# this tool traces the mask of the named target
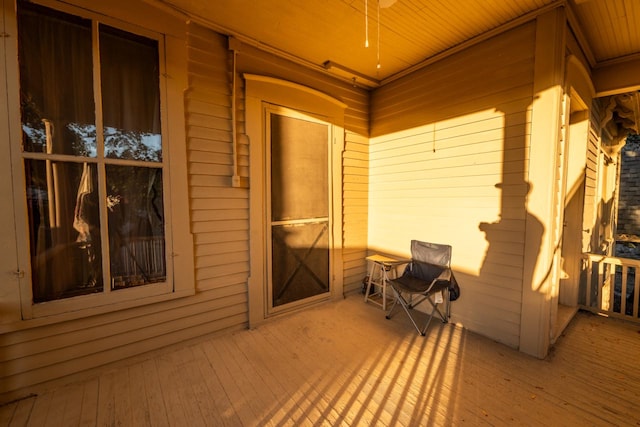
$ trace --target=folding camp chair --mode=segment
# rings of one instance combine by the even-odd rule
[[[458,288],[450,268],[452,250],[451,246],[411,240],[411,252],[412,258],[401,277],[389,281],[395,296],[395,301],[386,316],[387,320],[391,318],[398,304],[402,307],[419,333],[424,336],[433,317],[437,312],[443,323],[447,323],[450,316],[449,306],[450,302],[449,287],[454,286]],[[427,321],[421,330],[417,323],[412,309],[426,300],[433,307]],[[446,310],[441,311],[439,307],[443,302],[446,306]]]

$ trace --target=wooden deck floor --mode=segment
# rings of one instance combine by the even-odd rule
[[[417,335],[402,312],[388,322],[380,309],[355,295],[339,302],[326,304],[274,320],[254,330],[241,331],[166,350],[149,357],[96,373],[94,378],[51,390],[0,408],[0,425],[63,426],[86,425],[176,426],[351,425],[640,425],[640,333],[640,326],[583,313],[577,315],[546,360],[538,360],[453,325],[433,324],[426,338]]]

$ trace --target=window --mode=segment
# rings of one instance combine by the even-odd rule
[[[80,296],[124,293],[134,288],[151,289],[151,293],[170,292],[171,264],[167,262],[171,235],[167,232],[168,168],[165,153],[161,107],[161,37],[148,37],[121,30],[97,21],[65,13],[19,0],[17,9],[22,141],[21,159],[24,170],[32,300],[34,304],[62,300]]]

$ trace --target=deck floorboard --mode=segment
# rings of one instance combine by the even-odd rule
[[[394,425],[403,426],[426,425],[640,425],[640,411],[636,410],[640,397],[640,325],[579,312],[542,361],[451,324],[433,323],[425,338],[418,335],[402,312],[387,321],[379,308],[354,295],[341,301],[327,303],[267,321],[256,329],[205,338],[96,371],[87,380],[44,388],[35,395],[0,407],[0,426],[82,425],[181,426]]]

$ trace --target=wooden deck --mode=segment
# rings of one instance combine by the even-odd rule
[[[640,326],[579,312],[546,360],[537,360],[451,324],[433,324],[426,337],[419,337],[402,312],[388,322],[379,307],[364,303],[358,294],[339,302],[329,303],[271,321],[256,329],[200,340],[98,371],[90,379],[58,387],[0,408],[0,425],[61,426],[90,425],[172,426],[353,425],[640,425],[640,357]]]

